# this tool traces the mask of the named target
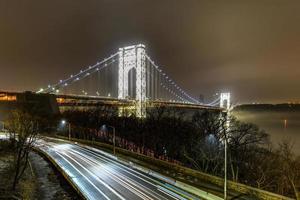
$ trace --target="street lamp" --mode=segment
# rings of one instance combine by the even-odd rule
[[[2,130],[4,133],[5,128],[5,124],[4,121],[0,121],[2,122]]]
[[[228,136],[227,134],[229,133],[230,125],[229,117],[230,113],[230,110],[227,109],[226,118],[224,134],[224,200],[227,200],[227,162],[228,146]]]
[[[115,156],[115,127],[107,125],[106,126],[105,124],[101,126],[101,130],[103,128],[104,129],[111,128],[113,131],[113,153]]]
[[[64,127],[66,123],[67,125],[68,123],[68,137],[70,141],[71,139],[71,123],[66,121],[67,120],[62,120],[61,122]]]
[[[227,200],[227,136],[225,136],[225,140],[224,151],[225,156],[224,154],[225,159],[224,164],[224,200]]]

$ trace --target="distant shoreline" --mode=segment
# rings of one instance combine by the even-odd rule
[[[272,111],[285,112],[283,111],[294,112],[292,111],[299,112],[300,110],[300,104],[284,103],[280,104],[244,104],[238,105],[234,107],[233,112],[244,111],[256,111],[267,112]]]

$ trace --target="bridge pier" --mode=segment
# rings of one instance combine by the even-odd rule
[[[128,78],[129,76],[129,72],[132,68],[136,68],[136,93],[135,91],[136,96],[134,97],[136,100],[136,116],[142,118],[146,118],[146,68],[145,63],[146,57],[145,50],[145,46],[141,44],[137,45],[129,46],[119,49],[119,57],[118,90],[118,99],[124,99],[128,98],[129,94],[129,90],[128,86],[129,82]],[[120,115],[122,112],[120,110]]]

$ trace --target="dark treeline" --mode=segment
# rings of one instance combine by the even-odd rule
[[[186,119],[184,113],[177,110],[163,107],[158,108],[154,108],[147,112],[147,118],[143,119],[139,119],[133,115],[119,117],[117,112],[105,107],[101,107],[91,110],[71,110],[63,112],[62,117],[70,123],[72,128],[72,137],[111,142],[111,134],[107,135],[103,135],[103,124],[116,127],[117,146],[124,147],[124,141],[129,142],[139,149],[138,152],[149,155],[149,149],[155,158],[166,158],[172,161],[176,161],[185,166],[207,173],[222,177],[224,176],[224,141],[227,140],[228,144],[228,176],[232,181],[244,183],[258,188],[278,193],[284,195],[294,197],[299,194],[300,170],[300,158],[293,155],[291,145],[287,142],[282,142],[277,149],[273,149],[269,141],[269,135],[255,125],[238,121],[235,117],[226,116],[226,114],[212,111],[203,111],[195,112],[192,119]]]

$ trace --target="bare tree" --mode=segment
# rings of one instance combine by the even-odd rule
[[[227,119],[226,115],[222,113],[218,112],[206,111],[201,112],[197,112],[193,117],[193,122],[197,130],[193,139],[189,142],[191,143],[191,147],[189,151],[187,149],[184,153],[184,157],[196,168],[204,172],[209,173],[216,175],[221,175],[224,161],[223,151],[224,147],[224,138],[226,137],[227,129],[226,123]]]
[[[230,117],[229,122],[229,128],[227,132],[227,138],[229,149],[229,160],[232,178],[234,181],[238,182],[239,178],[239,174],[241,170],[246,170],[244,165],[248,164],[251,157],[252,150],[256,148],[257,146],[267,144],[268,142],[268,134],[262,130],[261,130],[255,125],[250,123],[246,123],[239,121],[234,117]]]
[[[243,172],[244,178],[247,182],[247,183],[257,187],[257,188],[270,191],[274,191],[274,189],[277,185],[278,180],[277,179],[279,173],[281,173],[279,168],[273,166],[278,166],[278,160],[276,155],[270,147],[268,148],[254,147],[250,149],[248,149],[248,155],[247,164],[248,170],[245,172]]]
[[[280,162],[279,165],[281,172],[282,172],[281,177],[281,183],[279,187],[283,192],[284,188],[282,187],[287,187],[288,184],[292,189],[297,200],[299,200],[300,198],[299,190],[300,184],[300,156],[296,157],[293,152],[292,150],[292,146],[288,141],[284,141],[279,144],[279,148],[277,152],[278,158]]]
[[[11,141],[13,142],[15,155],[14,158],[14,178],[12,187],[14,191],[18,183],[25,171],[27,167],[28,163],[28,159],[29,153],[35,142],[37,138],[38,130],[38,120],[26,111],[21,110],[17,110],[12,112],[11,116],[8,123],[8,129],[11,134]]]

